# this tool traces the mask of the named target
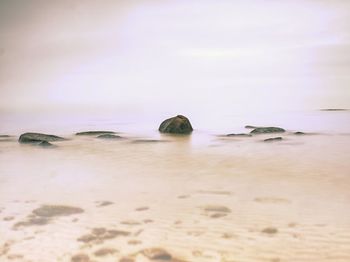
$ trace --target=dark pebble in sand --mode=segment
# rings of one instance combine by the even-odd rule
[[[94,255],[98,257],[100,257],[110,255],[118,252],[119,251],[113,248],[102,248],[94,252]]]
[[[136,261],[132,258],[126,257],[124,257],[120,259],[119,262],[133,262]]]
[[[211,214],[210,217],[213,218],[220,218],[223,217],[228,215],[225,213],[213,213],[215,214]]]
[[[49,224],[50,220],[50,219],[43,217],[29,217],[28,220],[16,223],[13,227],[16,229],[16,228],[24,226],[24,227],[29,226],[41,226]]]
[[[306,133],[298,131],[299,132],[294,132],[295,135],[306,135]]]
[[[135,209],[137,211],[145,211],[149,209],[149,207],[140,207]]]
[[[118,230],[108,230],[104,228],[94,228],[93,230],[92,228],[91,234],[87,234],[82,236],[77,239],[78,241],[86,243],[95,242],[100,242],[104,240],[113,239],[119,236],[129,236],[130,234],[130,232]]]
[[[264,140],[264,142],[271,142],[280,141],[284,138],[280,137],[276,137],[272,138],[269,138]]]
[[[4,217],[3,220],[6,221],[10,221],[14,219],[14,217],[12,216],[6,216],[8,217]]]
[[[159,248],[150,248],[148,249],[142,250],[141,253],[146,257],[152,260],[170,260],[172,259],[172,255],[167,252],[166,250]]]
[[[155,222],[151,219],[146,219],[142,221],[146,224]]]
[[[8,135],[0,135],[0,138],[10,138],[10,136]]]
[[[76,207],[67,206],[59,205],[43,205],[43,206],[32,211],[33,213],[34,214],[40,217],[48,217],[63,216],[67,216],[75,214],[83,213],[84,211],[83,209]]]
[[[84,254],[78,254],[74,255],[71,259],[71,262],[89,262],[91,261],[88,255]]]
[[[136,221],[132,220],[124,220],[126,221],[122,221],[119,223],[126,225],[134,226],[135,225],[140,225],[140,223]]]
[[[273,227],[266,227],[268,228],[264,228],[262,231],[262,233],[269,234],[274,234],[278,233],[278,229]]]
[[[98,201],[100,202],[96,202],[98,203],[97,207],[102,207],[107,206],[115,204],[114,203],[110,201]]]
[[[129,240],[128,243],[130,245],[137,245],[142,244],[142,242],[138,240]]]
[[[115,132],[111,131],[83,131],[85,132],[80,132],[76,133],[76,135],[81,136],[98,136],[108,134],[115,134]]]
[[[209,205],[207,206],[203,207],[204,211],[211,212],[217,212],[230,213],[231,211],[230,209],[224,206],[216,205]]]

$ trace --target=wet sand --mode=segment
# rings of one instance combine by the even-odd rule
[[[261,142],[270,135],[224,138],[213,135],[193,135],[189,137],[152,137],[138,138],[137,143],[132,142],[132,138],[120,140],[103,140],[92,137],[81,137],[66,133],[59,134],[70,140],[55,143],[56,148],[42,148],[29,145],[22,145],[12,140],[0,142],[0,261],[173,261],[272,262],[319,261],[350,262],[350,178],[349,174],[350,136],[335,132],[306,136],[284,135],[284,140],[271,143]],[[142,139],[164,140],[168,143],[147,142],[142,143]]]

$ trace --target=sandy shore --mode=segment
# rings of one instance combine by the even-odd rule
[[[287,136],[282,142],[262,143],[261,138],[233,138],[207,137],[207,144],[194,144],[191,139],[177,138],[165,143],[151,142],[103,141],[90,137],[73,137],[69,140],[57,143],[58,147],[47,149],[18,144],[16,139],[0,142],[0,261],[196,261],[255,262],[350,261],[350,190],[349,135],[344,135]]]

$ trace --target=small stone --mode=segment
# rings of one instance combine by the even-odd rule
[[[98,136],[108,134],[115,134],[115,132],[111,131],[85,131],[83,132],[79,132],[75,134],[78,136]]]
[[[230,213],[231,211],[230,209],[224,206],[214,205],[209,205],[204,207],[204,211],[211,212],[217,212]]]
[[[262,230],[262,232],[266,234],[274,234],[278,233],[278,229],[273,227],[268,227]]]
[[[143,255],[152,260],[171,260],[172,258],[171,254],[169,254],[166,250],[159,248],[151,248],[141,251],[141,252]]]
[[[272,138],[269,138],[264,140],[264,142],[271,142],[280,141],[284,138],[280,137],[276,137]]]
[[[71,259],[71,262],[90,262],[90,259],[88,255],[84,254],[78,254],[74,255]]]
[[[258,127],[254,129],[249,133],[253,134],[257,134],[274,133],[282,133],[286,131],[282,128],[276,127]]]
[[[144,211],[149,210],[149,207],[148,207],[144,206],[146,207],[141,207],[134,209],[137,211]]]
[[[110,255],[118,252],[118,250],[111,248],[102,248],[100,249],[95,252],[94,253],[95,256],[100,257]]]
[[[33,209],[33,214],[34,214],[40,217],[48,217],[63,216],[67,216],[75,214],[83,213],[84,211],[83,209],[76,207],[67,206],[59,205],[43,205],[43,206],[34,210]]]

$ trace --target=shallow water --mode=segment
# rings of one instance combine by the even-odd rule
[[[157,116],[153,118],[134,117],[49,116],[39,116],[29,119],[25,116],[1,115],[1,134],[13,135],[13,138],[0,138],[0,162],[0,261],[70,261],[75,254],[87,254],[92,261],[116,261],[125,256],[133,257],[137,261],[150,261],[141,251],[147,248],[163,248],[180,260],[189,261],[264,262],[291,261],[350,261],[350,139],[350,112],[330,112],[310,111],[306,112],[287,112],[272,114],[210,116],[206,119],[198,115],[190,117],[196,131],[190,136],[170,136],[157,134],[156,128],[164,116]],[[85,212],[50,218],[47,224],[39,225],[13,226],[27,220],[33,210],[45,204],[70,206],[82,208]],[[56,148],[43,148],[17,143],[17,136],[24,131],[40,131],[64,136],[70,140],[55,143]],[[227,138],[218,135],[239,132],[250,132],[243,126],[252,125],[280,126],[287,129],[287,133],[275,135],[259,135],[252,137]],[[75,131],[100,130],[116,130],[127,139],[114,141],[74,136]],[[90,241],[78,241],[84,236],[92,236],[92,228],[127,231],[128,235]],[[262,142],[265,138],[283,136],[284,140],[271,143]],[[103,248],[110,248],[118,250],[102,256],[103,252],[94,253]],[[167,142],[134,142],[140,139],[162,140]],[[311,133],[303,136],[293,135],[294,130]]]

